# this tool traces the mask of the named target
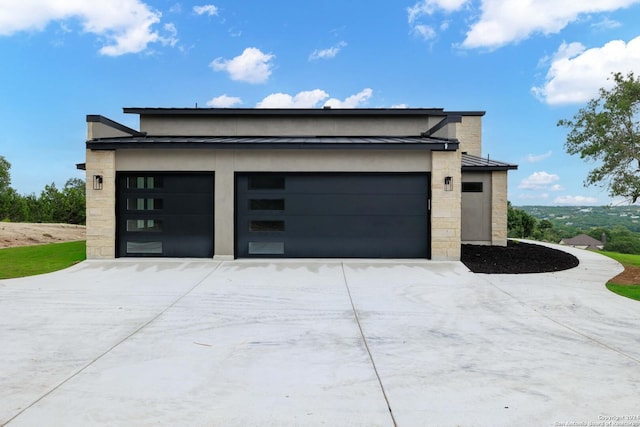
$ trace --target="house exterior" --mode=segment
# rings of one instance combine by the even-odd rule
[[[603,241],[594,238],[588,235],[584,234],[580,234],[572,238],[563,239],[559,242],[561,245],[565,245],[570,246],[575,248],[591,250],[602,250],[604,247],[604,241],[607,235],[603,234]]]
[[[507,245],[507,172],[517,166],[481,157],[481,122],[484,112],[451,112],[440,109],[269,109],[125,108],[123,112],[140,115],[139,131],[129,128],[100,115],[87,115],[88,135],[86,143],[87,205],[87,258],[92,259],[123,257],[200,257],[226,260],[249,257],[426,258],[436,260],[460,260],[461,243]]]

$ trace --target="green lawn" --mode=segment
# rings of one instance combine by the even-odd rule
[[[640,255],[625,254],[614,252],[601,251],[597,252],[600,253],[616,260],[622,264],[626,266],[627,265],[635,266],[636,267],[640,267]]]
[[[624,285],[617,284],[613,282],[609,282],[606,286],[611,291],[625,297],[640,301],[640,284]],[[619,253],[602,251],[602,254],[614,259],[622,264],[626,267],[636,268],[640,268],[640,255],[623,254]]]
[[[71,266],[86,259],[86,241],[72,242],[20,247],[0,249],[0,279],[5,279],[29,276],[47,273],[63,269]]]

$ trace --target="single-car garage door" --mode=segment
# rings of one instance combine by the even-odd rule
[[[430,258],[429,191],[429,174],[413,173],[237,173],[236,178],[236,257],[330,257],[353,258]]]
[[[138,173],[118,173],[117,178],[117,256],[122,257],[150,256],[155,257],[213,257],[213,200],[214,178],[212,173],[160,173],[140,172]]]

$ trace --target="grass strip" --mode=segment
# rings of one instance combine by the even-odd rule
[[[69,242],[30,246],[0,249],[0,279],[16,278],[48,273],[60,270],[71,266],[86,259],[86,241],[78,241],[76,242]]]
[[[607,283],[606,287],[611,291],[619,295],[632,299],[640,301],[640,285],[619,285],[611,283]]]
[[[640,267],[640,255],[626,254],[614,252],[602,251],[597,252],[614,259],[619,262],[625,266],[629,266]]]
[[[611,281],[606,284],[607,289],[619,295],[632,299],[640,301],[640,283],[634,284],[618,284],[613,281]],[[613,252],[601,251],[600,253],[609,257],[621,263],[626,268],[636,269],[640,268],[640,255],[625,254]]]

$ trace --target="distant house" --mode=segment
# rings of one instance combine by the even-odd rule
[[[596,250],[602,250],[604,246],[604,242],[596,239],[592,237],[585,234],[581,234],[572,238],[564,239],[560,241],[560,244],[570,246],[581,249]]]
[[[437,260],[460,260],[461,243],[507,245],[507,172],[518,167],[481,156],[481,111],[446,111],[442,109],[261,109],[125,108],[123,112],[139,115],[139,131],[97,115],[87,115],[88,137],[86,144],[87,204],[87,255],[89,259],[123,257],[196,257],[222,259],[265,257],[308,258],[427,258]]]

